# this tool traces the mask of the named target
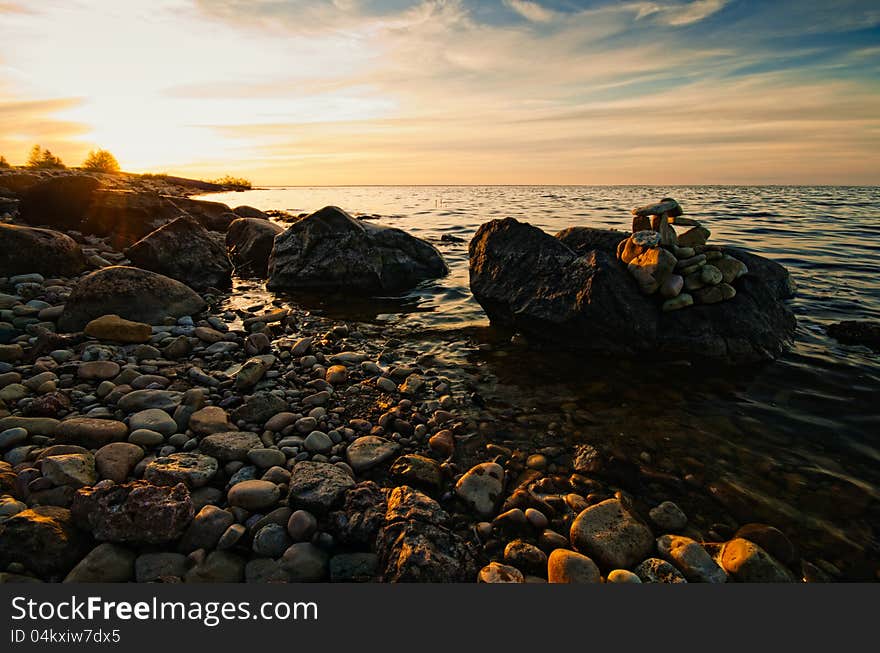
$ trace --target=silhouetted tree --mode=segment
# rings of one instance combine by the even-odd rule
[[[114,155],[108,151],[103,149],[99,149],[95,151],[90,151],[82,166],[85,169],[93,171],[108,173],[115,173],[120,171],[120,167]]]
[[[12,167],[10,165],[4,156],[0,155],[0,168],[8,168]]]
[[[34,168],[64,168],[66,167],[60,158],[52,154],[50,150],[46,149],[41,149],[40,145],[35,145],[32,149],[28,159],[27,166]]]

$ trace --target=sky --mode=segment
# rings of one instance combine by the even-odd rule
[[[880,4],[877,0],[795,1],[758,0],[124,0],[0,0],[0,152],[13,164],[21,163],[36,142],[75,166],[96,146],[111,150],[125,170],[212,178],[227,174],[246,177],[261,185],[459,184],[880,184]]]

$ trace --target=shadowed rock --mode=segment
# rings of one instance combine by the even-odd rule
[[[182,216],[157,229],[126,249],[125,253],[134,265],[151,271],[160,273],[196,288],[205,288],[211,286],[226,286],[230,283],[232,268],[220,237],[210,232],[192,217]]]
[[[509,218],[483,224],[470,244],[470,283],[472,292],[493,323],[522,331],[538,339],[555,342],[568,347],[610,354],[700,357],[738,363],[766,360],[781,353],[794,335],[795,317],[782,301],[794,290],[783,267],[755,255],[743,256],[749,272],[737,280],[736,296],[722,303],[692,307],[686,311],[662,312],[655,301],[642,295],[622,264],[612,255],[596,248],[580,255],[564,243],[527,224]],[[731,255],[740,257],[740,250],[726,248]]]
[[[101,185],[99,180],[90,176],[66,176],[50,178],[35,184],[23,192],[19,208],[21,220],[33,225],[46,225],[65,230],[77,229],[90,205],[94,195]]]
[[[269,280],[267,287],[273,290],[331,290],[343,292],[393,292],[411,287],[424,280],[447,275],[448,269],[440,254],[433,246],[398,229],[369,224],[355,219],[337,207],[326,207],[295,223],[276,238],[268,269]]]
[[[81,279],[65,304],[65,309],[58,323],[59,330],[69,332],[83,329],[92,319],[108,314],[114,314],[126,319],[149,324],[160,324],[166,316],[178,317],[197,313],[205,308],[205,303],[199,295],[182,283],[157,273],[126,266],[113,266],[93,272]]]
[[[228,254],[234,266],[237,275],[244,278],[266,278],[268,271],[268,265],[276,236],[284,231],[282,227],[264,219],[249,217],[243,217],[232,222],[226,234],[226,246]]]
[[[37,273],[45,275],[74,276],[86,269],[86,261],[81,247],[69,236],[52,230],[26,227],[0,223],[0,276],[10,276],[25,273]]]

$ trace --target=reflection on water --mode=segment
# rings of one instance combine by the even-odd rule
[[[843,319],[880,319],[880,188],[802,187],[630,187],[365,187],[272,189],[208,197],[231,204],[307,212],[333,203],[355,214],[380,214],[382,224],[400,227],[435,244],[449,263],[451,274],[397,297],[338,302],[327,296],[286,298],[267,295],[259,285],[245,284],[240,291],[257,303],[269,300],[296,301],[334,318],[381,323],[416,338],[432,332],[430,346],[450,368],[462,372],[486,401],[485,413],[497,438],[543,446],[563,440],[591,442],[688,481],[676,498],[709,519],[764,520],[786,528],[812,556],[825,557],[853,577],[872,577],[880,558],[880,420],[876,404],[880,394],[878,355],[864,348],[841,345],[824,334],[827,324]],[[487,220],[512,216],[553,232],[575,225],[628,228],[630,208],[668,195],[679,199],[689,216],[700,219],[713,231],[712,242],[738,244],[786,264],[798,284],[799,296],[790,303],[799,320],[794,349],[775,364],[736,371],[680,365],[650,366],[570,356],[536,348],[510,345],[509,336],[492,330],[468,289],[467,244],[477,227]],[[441,241],[446,234],[462,241]]]

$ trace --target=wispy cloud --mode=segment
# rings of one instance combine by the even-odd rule
[[[504,4],[524,18],[530,21],[538,23],[547,23],[557,19],[559,15],[557,12],[531,0],[504,0]]]

